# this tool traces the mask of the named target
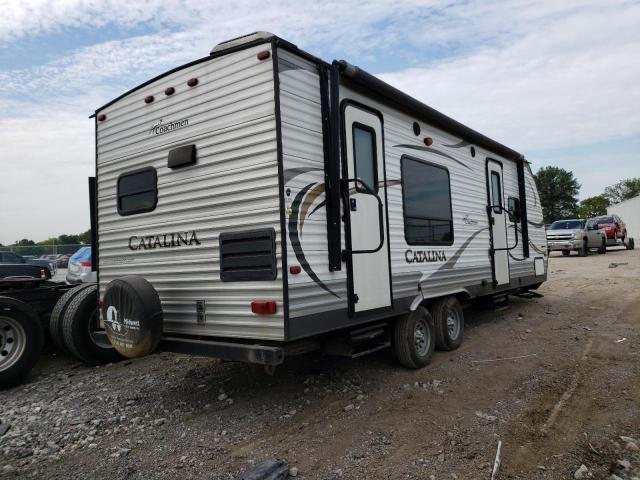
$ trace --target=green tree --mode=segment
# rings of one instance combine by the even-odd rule
[[[90,229],[78,235],[80,243],[87,244],[91,243],[91,231]]]
[[[542,206],[544,222],[549,223],[559,219],[576,217],[578,212],[578,201],[577,197],[580,187],[580,185],[572,172],[554,166],[542,167],[534,176]]]
[[[634,197],[640,195],[640,178],[629,178],[621,181],[611,186],[605,187],[604,196],[606,196],[611,204],[615,204]]]
[[[22,239],[15,242],[16,247],[17,246],[33,246],[37,244],[32,240],[28,239],[27,239]]]
[[[607,214],[607,208],[609,205],[609,201],[607,197],[603,194],[590,197],[585,199],[580,202],[578,213],[579,217],[585,219],[593,217]]]
[[[58,237],[58,244],[66,245],[71,244],[80,244],[79,235],[71,235],[63,234]]]

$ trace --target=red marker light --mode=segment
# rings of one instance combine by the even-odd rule
[[[100,114],[97,116],[97,120],[102,122],[102,121],[106,120],[106,115],[104,114]]]
[[[253,301],[251,304],[251,311],[255,314],[263,315],[272,314],[276,313],[276,301]]]
[[[152,103],[154,101],[154,97],[151,95],[145,97],[144,102],[148,104]]]
[[[432,145],[433,141],[434,140],[430,137],[425,137],[424,142],[425,145],[428,146]]]
[[[290,273],[295,275],[301,273],[301,267],[296,265],[297,266],[291,266],[289,269],[289,271]]]
[[[193,87],[197,85],[198,83],[198,79],[196,78],[192,78],[187,81],[187,85],[190,87]]]
[[[266,50],[262,51],[257,54],[257,58],[260,60],[265,60],[269,58],[270,56],[270,51]]]
[[[173,87],[167,87],[164,92],[167,96],[171,95],[175,93],[175,88]]]

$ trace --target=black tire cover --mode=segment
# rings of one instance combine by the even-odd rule
[[[162,337],[163,319],[161,304],[158,294],[152,285],[141,276],[126,276],[114,280],[107,285],[103,300],[102,312],[105,329],[109,340],[117,351],[124,356],[131,358],[143,356],[152,353],[157,347]]]

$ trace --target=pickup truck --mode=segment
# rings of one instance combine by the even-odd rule
[[[606,236],[602,230],[598,229],[597,223],[593,220],[586,221],[581,219],[569,219],[565,220],[559,220],[552,223],[546,232],[548,251],[561,251],[564,256],[570,255],[571,251],[577,251],[580,256],[587,256],[590,249],[597,249],[598,253],[602,254],[606,253]]]
[[[36,277],[40,278],[40,269],[43,269],[47,271],[47,278],[49,278],[56,273],[56,266],[50,261],[46,259],[26,259],[20,255],[12,252],[0,252],[0,264],[3,268],[2,269],[6,274],[2,276],[9,276],[9,271],[11,272],[11,276],[18,276],[22,273],[23,276],[35,276],[31,273],[35,271],[32,267],[38,267],[37,273]],[[10,270],[8,267],[10,265]]]

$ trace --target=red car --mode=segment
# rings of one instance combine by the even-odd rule
[[[597,217],[594,219],[599,229],[603,230],[605,233],[608,241],[611,240],[617,243],[617,240],[625,241],[624,240],[627,234],[626,226],[620,217],[614,214],[612,215]]]

